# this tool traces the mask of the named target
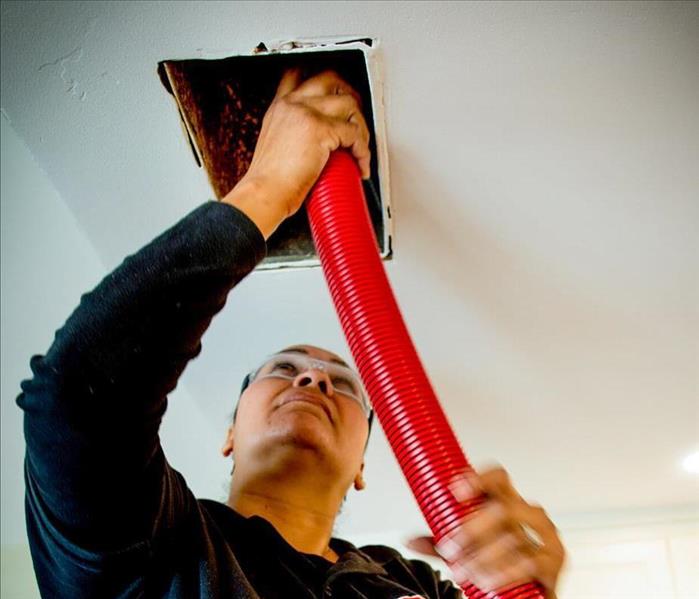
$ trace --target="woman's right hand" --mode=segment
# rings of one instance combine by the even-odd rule
[[[285,72],[273,101],[264,117],[261,130],[249,170],[236,186],[221,200],[235,206],[247,214],[267,239],[282,221],[298,211],[323,169],[332,151],[341,148],[349,149],[357,161],[363,178],[370,177],[369,131],[361,111],[359,94],[333,71],[326,71],[301,83],[299,70],[293,69]]]

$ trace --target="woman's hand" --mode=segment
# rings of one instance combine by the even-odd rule
[[[555,587],[565,559],[565,551],[555,526],[541,507],[527,503],[513,487],[506,471],[501,468],[494,468],[479,474],[464,475],[453,482],[451,488],[457,500],[464,502],[485,494],[486,500],[478,511],[468,516],[457,531],[433,547],[425,537],[411,540],[407,547],[423,553],[437,554],[444,558],[450,566],[458,583],[471,582],[482,590],[489,591],[515,586],[536,580],[544,587],[547,599],[555,599]]]
[[[252,161],[248,171],[238,184],[223,200],[241,209],[257,224],[264,236],[268,238],[280,223],[298,210],[322,171],[332,151],[341,148],[348,148],[357,160],[363,177],[370,177],[369,131],[361,111],[359,94],[333,71],[326,71],[301,83],[299,70],[289,70],[283,76],[274,99],[264,118]]]

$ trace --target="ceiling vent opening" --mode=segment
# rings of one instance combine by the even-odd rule
[[[360,93],[364,115],[371,134],[371,179],[363,182],[366,199],[380,253],[383,259],[391,258],[391,216],[388,177],[388,162],[383,115],[383,98],[375,39],[300,40],[273,44],[260,43],[252,55],[161,61],[158,70],[162,83],[175,99],[184,128],[198,165],[205,169],[216,199],[224,197],[247,171],[251,161],[264,114],[271,103],[283,72],[290,67],[299,67],[305,79],[327,69],[333,69]],[[314,266],[319,264],[311,234],[306,210],[304,206],[298,213],[283,222],[267,242],[267,256],[258,268],[265,269]]]

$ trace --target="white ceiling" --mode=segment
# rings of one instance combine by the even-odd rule
[[[698,366],[699,84],[699,3],[390,3],[2,2],[2,110],[52,182],[108,270],[212,194],[182,135],[174,105],[155,74],[161,59],[196,57],[203,53],[248,53],[259,41],[353,33],[381,40],[395,230],[394,259],[386,267],[424,363],[469,456],[476,465],[497,459],[510,469],[523,492],[557,513],[680,504],[698,500],[697,480],[679,471],[679,460],[699,443]],[[200,494],[221,497],[226,473],[215,456],[191,457],[192,450],[220,441],[243,373],[261,356],[288,343],[305,341],[347,353],[319,270],[254,273],[240,285],[206,335],[203,354],[188,367],[162,434],[169,453]],[[398,529],[417,518],[380,432],[368,449],[368,491],[352,499],[345,522],[349,530]]]

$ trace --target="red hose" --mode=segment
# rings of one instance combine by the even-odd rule
[[[352,354],[380,422],[422,512],[437,542],[454,531],[466,515],[477,509],[484,499],[478,498],[463,504],[456,501],[448,486],[454,477],[472,469],[459,444],[425,373],[402,317],[381,261],[363,192],[359,171],[354,159],[344,150],[332,154],[310,197],[307,207],[313,237],[331,295]],[[467,582],[462,587],[469,599],[544,599],[543,589],[536,583],[529,583],[512,589],[486,593]]]

